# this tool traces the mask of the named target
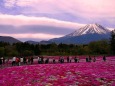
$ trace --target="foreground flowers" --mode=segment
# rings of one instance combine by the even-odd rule
[[[106,62],[104,62],[100,61],[92,63],[80,62],[82,63],[73,63],[55,64],[42,64],[27,66],[21,66],[2,69],[0,71],[0,86],[102,86],[115,86],[115,62],[110,60]]]

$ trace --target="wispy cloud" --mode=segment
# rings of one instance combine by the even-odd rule
[[[15,6],[15,4],[16,0],[4,0],[5,4],[4,2],[4,5],[6,8],[11,8]]]
[[[110,25],[111,27],[115,26],[113,23],[114,21],[115,23],[115,9],[114,11],[115,5],[114,6],[115,0],[95,0],[97,1],[91,0],[59,0],[5,0],[5,6],[12,7],[14,8],[9,12],[7,9],[7,13],[5,10],[6,15],[8,13],[15,14],[19,12],[19,14],[33,16],[42,17],[46,17],[58,19],[65,21],[65,20],[70,21],[72,21],[82,23],[92,23],[96,22],[101,24],[105,24],[108,26]],[[111,21],[113,22],[108,22]]]
[[[4,0],[6,1],[5,4],[7,6],[13,6],[15,4],[16,6],[25,7],[30,7],[30,9],[24,11],[28,13],[30,12],[31,14],[31,12],[40,13],[60,13],[67,12],[77,16],[77,15],[95,18],[96,17],[103,17],[101,16],[109,17],[114,16],[115,18],[115,9],[114,11],[115,5],[112,3],[115,3],[115,0],[95,0],[97,1],[91,0],[67,0],[69,1],[65,0],[57,0],[59,1],[55,0]]]
[[[10,36],[20,39],[29,39],[27,38],[32,39],[36,39],[40,40],[38,39],[45,40],[52,39],[53,38],[62,37],[64,35],[58,35],[46,34],[42,33],[34,34],[29,33],[27,34],[6,34],[0,33],[0,35],[5,36]]]
[[[73,22],[62,21],[60,20],[50,18],[42,17],[31,17],[20,15],[15,15],[17,16],[11,15],[7,15],[4,14],[0,15],[0,21],[1,19],[0,24],[5,25],[21,26],[24,25],[42,25],[51,26],[62,27],[71,28],[75,29],[85,25],[86,24],[81,24]]]

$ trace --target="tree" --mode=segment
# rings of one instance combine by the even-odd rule
[[[112,54],[115,54],[115,28],[111,33],[110,43],[112,52]]]
[[[89,43],[88,48],[89,46],[90,52],[90,54],[108,54],[109,52],[109,45],[107,40],[100,40],[102,41],[98,41]]]
[[[4,47],[0,47],[0,56],[4,56],[5,50],[5,48]]]
[[[18,56],[19,54],[20,53],[16,50],[15,46],[11,45],[13,46],[9,45],[7,46],[5,46],[5,56],[12,56],[10,57],[14,56]]]
[[[24,56],[32,56],[33,54],[33,52],[29,50],[25,50],[23,53]]]

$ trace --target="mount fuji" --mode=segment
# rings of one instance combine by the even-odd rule
[[[79,29],[69,34],[59,38],[55,38],[48,41],[54,42],[58,44],[60,43],[69,44],[87,44],[93,41],[97,41],[105,39],[108,40],[110,37],[110,32],[112,32],[108,29],[96,23],[94,24],[89,24],[83,27],[82,27]]]

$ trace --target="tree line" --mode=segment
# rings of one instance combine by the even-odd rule
[[[114,29],[111,33],[110,39],[109,41],[107,40],[103,40],[99,41],[91,42],[88,44],[83,44],[79,45],[75,44],[61,44],[63,43],[57,44],[54,43],[50,44],[35,44],[37,45],[26,43],[17,43],[11,44],[3,42],[0,42],[0,56],[12,57],[13,56],[29,56],[36,55],[34,56],[39,55],[51,55],[49,56],[56,55],[61,55],[59,56],[64,55],[106,55],[115,54],[115,31]]]

